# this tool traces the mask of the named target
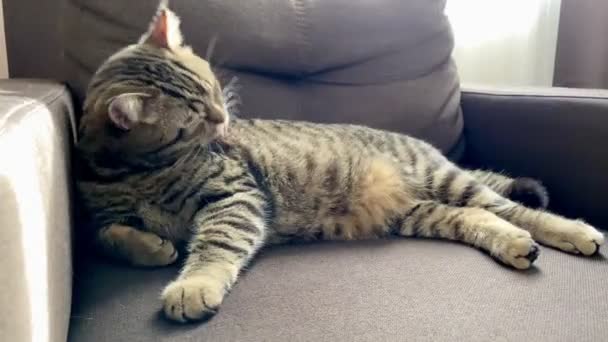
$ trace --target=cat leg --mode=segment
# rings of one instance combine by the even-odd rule
[[[206,319],[214,315],[226,294],[237,280],[238,274],[262,244],[265,234],[265,212],[266,202],[262,193],[249,191],[245,193],[240,193],[209,205],[196,215],[193,236],[188,246],[189,254],[182,270],[177,278],[165,288],[162,294],[165,315],[170,319],[181,322]]]
[[[168,240],[164,239],[153,233],[141,231],[129,226],[118,224],[112,224],[99,230],[97,234],[97,243],[104,253],[112,257],[127,261],[132,264],[138,266],[163,266],[171,264],[177,259],[178,253],[172,242]]]
[[[500,195],[530,208],[539,209],[546,209],[549,203],[549,197],[546,188],[537,180],[530,178],[511,178],[501,174],[483,170],[468,170],[467,172],[477,179],[482,184],[487,186]]]
[[[591,255],[597,252],[604,241],[604,235],[593,227],[580,220],[569,219],[544,211],[531,209],[511,200],[505,198],[481,183],[469,173],[461,170],[450,164],[445,164],[435,170],[427,180],[426,186],[431,190],[431,196],[444,203],[456,206],[476,207],[485,209],[521,228],[529,231],[537,242],[569,252]]]
[[[491,190],[483,188],[474,188],[468,201],[467,206],[481,207],[530,232],[536,241],[568,252],[586,255],[594,255],[605,241],[604,235],[599,231],[581,220],[568,219],[553,213],[531,209],[499,196]]]
[[[467,208],[455,207],[432,201],[422,201],[413,205],[396,223],[397,235],[406,236],[414,236],[446,239],[464,242],[484,250],[502,262],[519,269],[527,269],[538,256],[539,250],[530,233],[517,227],[488,211],[478,208]]]

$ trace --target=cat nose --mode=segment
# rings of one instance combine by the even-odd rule
[[[206,119],[211,123],[220,125],[226,121],[226,116],[222,110],[215,108],[210,108],[210,110],[208,111]]]

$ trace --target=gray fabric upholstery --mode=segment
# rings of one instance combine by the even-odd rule
[[[0,317],[0,341],[61,341],[66,339],[71,300],[72,279],[71,230],[69,193],[69,154],[71,142],[72,112],[71,99],[64,86],[45,81],[1,80],[0,86],[0,259],[2,263],[0,275],[0,305],[3,311]]]
[[[135,269],[94,259],[84,259],[76,272],[69,341],[409,341],[598,341],[606,339],[608,263],[604,256],[581,258],[544,248],[535,268],[525,273],[502,267],[481,251],[457,244],[423,239],[287,246],[264,251],[230,293],[219,314],[207,324],[173,325],[160,316],[159,292],[176,274],[177,268]],[[243,85],[243,114],[247,116],[278,117],[330,122],[354,122],[422,136],[447,151],[461,134],[460,91],[451,57],[452,36],[442,11],[444,0],[313,1],[261,0],[171,0],[183,20],[187,41],[203,55],[212,36],[219,36],[214,60],[222,64],[223,79],[238,74]],[[595,98],[474,91],[465,93],[463,101],[470,162],[523,175],[540,176],[549,186],[558,209],[605,223],[605,159],[604,152],[606,106],[602,93]],[[18,130],[24,138],[37,128],[41,136],[31,136],[38,150],[29,150],[43,182],[19,183],[40,186],[45,210],[34,211],[22,222],[19,196],[39,195],[10,186],[10,178],[0,179],[1,253],[9,272],[2,272],[0,299],[5,314],[0,320],[0,341],[30,340],[48,318],[48,341],[64,340],[70,293],[70,243],[66,205],[67,116],[55,110],[24,116],[25,105],[7,120],[0,110],[0,140]],[[67,0],[67,10],[32,0],[4,0],[11,70],[20,75],[66,78],[80,101],[91,73],[112,51],[139,38],[155,8],[156,0]],[[32,216],[43,226],[26,225],[37,242],[46,245],[47,280],[36,284],[35,289],[49,288],[48,304],[33,306],[23,269],[27,270],[24,250],[39,251],[19,234]],[[34,90],[39,101],[55,90],[58,101],[52,103],[69,111],[64,88],[21,83],[20,94]],[[65,74],[56,66],[58,51],[65,49]],[[32,319],[34,311],[43,313],[43,320]],[[64,26],[66,36],[59,40],[59,26]],[[9,150],[20,145],[10,142]]]
[[[9,68],[9,74],[11,78],[41,78],[59,80],[63,80],[62,53],[62,7],[66,0],[41,1],[37,0],[3,0],[3,6],[5,30]]]
[[[450,56],[453,44],[450,27],[443,13],[444,0],[382,0],[371,2],[355,2],[348,0],[316,1],[259,0],[243,1],[213,1],[175,0],[170,5],[181,17],[186,40],[200,55],[205,55],[213,36],[218,38],[212,59],[222,65],[223,79],[227,80],[233,75],[240,76],[243,115],[249,117],[302,119],[323,122],[343,122],[364,124],[423,137],[446,151],[452,147],[460,135],[462,123],[459,105],[458,78]],[[156,1],[123,1],[71,0],[66,15],[66,61],[68,82],[80,99],[92,73],[106,57],[124,45],[135,42],[146,28],[156,6]]]
[[[206,324],[177,325],[166,322],[160,314],[159,291],[177,273],[176,269],[139,270],[97,262],[76,279],[78,292],[71,323],[70,342],[134,341],[518,341],[601,341],[606,339],[608,263],[604,257],[582,258],[543,248],[535,268],[522,272],[503,267],[481,252],[469,247],[453,243],[424,240],[398,240],[294,246],[286,246],[264,253],[244,276],[229,295],[217,316]]]
[[[608,229],[608,212],[605,208],[608,198],[606,191],[608,187],[608,160],[605,146],[608,138],[608,90],[581,90],[559,88],[543,89],[492,89],[486,87],[464,91],[462,104],[465,117],[465,134],[469,158],[475,161],[475,166],[488,167],[498,170],[505,170],[514,175],[538,177],[549,187],[552,208],[571,217],[582,217],[603,229]]]

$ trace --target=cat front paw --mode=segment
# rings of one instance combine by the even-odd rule
[[[166,317],[172,320],[183,323],[191,321],[208,320],[216,314],[225,294],[225,288],[221,283],[210,278],[204,277],[189,277],[191,278],[179,279],[169,284],[162,293],[163,309]]]
[[[499,237],[495,243],[495,247],[492,252],[493,255],[503,262],[518,269],[529,269],[540,253],[539,245],[533,240],[528,232],[523,232],[515,234],[506,234]]]
[[[558,230],[556,230],[554,234],[549,234],[541,240],[543,243],[560,249],[567,252],[589,256],[593,255],[599,252],[600,247],[605,241],[604,235],[599,231],[593,227],[581,221],[575,220],[568,220],[566,224],[560,226]]]
[[[165,266],[171,264],[177,260],[178,253],[174,245],[171,241],[164,239],[153,233],[142,231],[132,227],[118,224],[113,224],[105,230],[100,231],[100,240],[108,250],[111,253],[123,259],[125,259],[133,265],[138,266],[152,267],[157,266]]]
[[[164,266],[169,265],[176,261],[178,256],[178,252],[174,245],[170,240],[164,239],[152,233],[145,232],[140,238],[139,245],[137,248],[133,248],[131,255],[131,261],[134,265],[143,266]]]

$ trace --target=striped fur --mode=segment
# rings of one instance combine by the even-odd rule
[[[163,34],[171,31],[175,36],[175,16],[163,5],[141,43],[127,47],[108,59],[98,70],[90,84],[81,123],[79,148],[83,169],[79,177],[79,187],[88,208],[97,245],[109,255],[141,266],[159,266],[173,263],[177,257],[177,246],[186,244],[186,260],[178,278],[167,287],[162,294],[165,314],[173,320],[182,321],[204,319],[214,314],[243,267],[263,245],[298,240],[349,240],[384,237],[391,234],[449,239],[466,243],[487,251],[502,262],[520,269],[529,268],[539,251],[535,241],[570,252],[588,255],[595,253],[603,240],[603,235],[587,224],[529,208],[519,202],[545,208],[547,200],[544,188],[536,181],[512,178],[485,171],[468,171],[458,168],[427,143],[404,135],[350,125],[323,125],[304,122],[230,119],[220,85],[208,64],[187,47]]]

